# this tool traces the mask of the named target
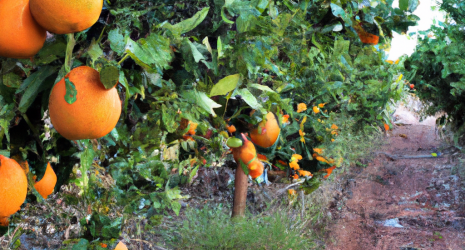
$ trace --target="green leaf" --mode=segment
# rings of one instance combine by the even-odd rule
[[[8,87],[11,88],[17,88],[21,86],[22,80],[20,76],[13,72],[11,72],[2,76],[3,78],[3,84]]]
[[[221,16],[223,21],[229,24],[234,24],[234,22],[228,19],[225,14],[224,11],[225,8],[223,7],[221,10]]]
[[[199,168],[199,165],[198,165],[190,172],[188,182],[190,185],[193,181],[193,179],[197,173]]]
[[[111,30],[108,34],[108,38],[110,42],[110,48],[114,51],[120,55],[124,53],[125,48],[126,44],[124,40],[124,36],[121,33],[120,29],[118,28]]]
[[[124,113],[127,114],[128,101],[129,101],[130,96],[129,85],[125,76],[124,72],[122,71],[120,71],[119,76],[119,81],[125,88],[126,93],[125,97],[124,106]]]
[[[127,38],[126,53],[128,53],[133,60],[139,65],[145,68],[149,71],[157,70],[161,72],[164,68],[165,69],[169,67],[169,63],[172,59],[171,49],[169,48],[170,43],[169,39],[157,34],[152,33],[145,39],[141,39],[137,42],[135,42],[129,38]]]
[[[196,27],[204,20],[207,15],[210,8],[208,7],[207,7],[196,13],[194,16],[174,25],[167,23],[164,27],[168,28],[173,34],[173,36],[177,37],[183,34],[192,30]]]
[[[102,229],[101,236],[101,237],[109,239],[114,238],[118,238],[120,234],[122,223],[122,217],[119,217],[114,220],[109,224],[104,225]],[[102,220],[101,220],[102,222],[104,221]]]
[[[331,3],[331,10],[333,15],[337,17],[341,17],[344,21],[346,26],[348,26],[352,25],[352,21],[350,19],[347,14],[342,7],[338,6],[337,4]]]
[[[74,83],[71,82],[68,77],[65,77],[66,93],[64,98],[67,103],[72,104],[77,100],[77,94],[78,94],[76,89]]]
[[[251,108],[256,110],[263,109],[262,105],[258,102],[256,98],[248,89],[244,88],[235,91],[235,95],[241,95],[242,98]],[[263,113],[265,113],[264,111]]]
[[[66,43],[65,39],[59,37],[55,37],[55,40],[50,41],[46,41],[45,45],[44,46],[38,53],[36,57],[35,63],[38,65],[45,65],[50,63],[60,58],[65,57],[66,51]]]
[[[46,66],[41,68],[26,79],[20,89],[22,89],[24,85],[26,89],[21,99],[18,109],[20,112],[25,113],[29,107],[34,101],[39,93],[44,89],[44,85],[51,87],[53,84],[53,79],[49,79],[46,81],[47,78],[56,72],[57,67],[53,66]]]
[[[223,106],[210,99],[204,92],[199,92],[195,90],[191,90],[193,91],[186,91],[182,93],[183,98],[194,104],[198,105],[199,106],[208,112],[214,117],[216,117],[217,116],[213,109],[221,107]]]
[[[209,52],[211,53],[209,54],[212,54],[212,50],[211,46],[209,42],[208,36],[207,36],[202,40],[202,44],[204,44]]]
[[[204,56],[202,55],[194,44],[187,39],[186,39],[188,44],[189,44],[191,51],[195,61],[196,62],[198,63],[200,60],[205,60]]]
[[[105,65],[104,65],[103,69],[100,72],[100,79],[106,89],[110,89],[114,87],[118,83],[119,77],[119,70],[116,66],[109,64]]]
[[[103,55],[103,51],[100,47],[99,44],[94,40],[96,39],[92,39],[91,45],[90,46],[87,52],[89,55],[92,61],[92,64],[100,57]]]
[[[245,174],[245,175],[249,175],[249,170],[246,164],[242,162],[244,161],[240,160],[239,159],[240,165],[242,169]]]
[[[176,123],[176,119],[177,111],[170,108],[170,110],[164,103],[162,106],[162,119],[165,125],[165,129],[170,133],[174,133],[177,129],[180,126],[178,125],[180,124]]]
[[[220,58],[224,55],[222,45],[221,37],[218,37],[217,43],[218,57],[219,58]]]
[[[249,84],[248,86],[265,92],[270,92],[275,93],[275,91],[270,88],[269,87],[265,85],[255,84]]]
[[[236,74],[234,75],[230,75],[225,77],[218,82],[212,89],[210,93],[210,96],[224,95],[233,90],[240,84],[241,80],[240,74]]]
[[[408,9],[409,4],[409,0],[399,0],[399,6],[400,10],[405,11],[409,10]]]
[[[171,207],[173,211],[174,211],[177,216],[179,216],[180,211],[181,207],[181,204],[180,203],[176,201],[172,201],[171,203]]]
[[[80,239],[78,243],[74,245],[73,244],[72,250],[87,250],[89,245],[89,241],[85,239]]]

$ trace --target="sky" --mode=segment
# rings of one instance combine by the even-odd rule
[[[407,34],[414,32],[426,30],[432,25],[434,20],[444,21],[444,13],[438,11],[437,4],[438,0],[421,0],[419,5],[417,9],[412,13],[417,16],[421,18],[417,26],[410,27]],[[417,37],[416,35],[409,38],[407,35],[401,35],[397,33],[393,32],[393,39],[391,45],[391,49],[388,53],[389,53],[388,60],[396,60],[400,57],[405,54],[410,55],[413,53],[417,43]],[[393,7],[397,8],[399,2],[398,0],[393,3]],[[432,10],[432,6],[436,6],[436,10]]]

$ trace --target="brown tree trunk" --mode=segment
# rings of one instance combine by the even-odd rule
[[[247,176],[244,172],[241,166],[238,164],[236,171],[235,178],[235,189],[233,206],[232,217],[244,217],[245,215],[246,201],[247,196],[248,180]]]

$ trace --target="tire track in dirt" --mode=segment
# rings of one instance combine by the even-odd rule
[[[335,250],[391,250],[395,249],[406,250],[424,249],[445,250],[460,250],[465,248],[465,172],[464,168],[457,159],[458,153],[449,153],[440,158],[400,159],[394,160],[382,154],[377,155],[365,168],[353,167],[348,174],[340,177],[344,185],[343,193],[339,194],[329,208],[334,222],[329,227],[329,235],[326,249]],[[418,124],[398,127],[388,135],[386,144],[379,151],[394,155],[428,155],[433,151],[445,145],[436,139],[434,127]],[[405,134],[406,138],[398,135]]]

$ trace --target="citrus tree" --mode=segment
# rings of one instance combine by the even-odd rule
[[[45,29],[51,32],[40,50],[30,48],[29,54],[11,54],[12,48],[22,45],[6,37],[0,38],[0,119],[1,155],[30,163],[29,187],[42,179],[50,161],[57,176],[55,191],[72,182],[81,189],[77,197],[67,197],[67,203],[84,205],[90,209],[78,219],[86,230],[85,237],[117,238],[122,224],[121,218],[108,217],[109,206],[121,206],[125,215],[132,214],[159,219],[169,210],[179,214],[181,207],[179,200],[185,197],[178,187],[192,182],[200,167],[222,166],[225,161],[235,158],[242,175],[242,186],[247,184],[246,174],[250,174],[258,183],[265,181],[266,170],[284,171],[286,179],[299,179],[308,192],[316,189],[320,181],[328,177],[333,169],[350,160],[344,141],[338,137],[342,132],[367,130],[376,133],[383,124],[389,125],[389,105],[400,98],[405,88],[402,79],[403,61],[397,64],[386,63],[383,50],[389,48],[392,31],[404,32],[419,19],[412,13],[420,2],[416,0],[402,0],[399,8],[392,9],[392,1],[324,1],[214,0],[159,1],[105,0],[97,22],[93,13],[85,13],[83,26],[66,24],[66,16],[58,15],[59,21],[42,16],[31,1],[30,11],[39,25],[31,27],[40,33],[35,43],[43,43]],[[83,13],[75,6],[57,5],[44,6],[57,12],[70,7],[69,17]],[[26,202],[45,202],[34,187]],[[1,29],[15,29],[10,20]],[[110,186],[103,185],[108,175],[112,177]],[[0,15],[2,21],[13,17]],[[228,154],[232,147],[234,158]],[[243,214],[244,204],[238,213]]]
[[[419,44],[415,51],[405,64],[409,74],[408,79],[415,87],[416,93],[420,99],[424,100],[427,105],[425,114],[434,115],[438,112],[443,111],[448,114],[438,121],[440,125],[444,125],[447,121],[451,124],[453,129],[457,130],[455,140],[458,144],[458,139],[465,131],[465,122],[464,118],[465,108],[463,101],[465,86],[464,77],[464,72],[461,66],[462,59],[461,52],[462,45],[460,41],[464,38],[463,29],[465,22],[464,14],[465,12],[465,4],[459,1],[449,0],[445,0],[440,4],[439,8],[447,13],[447,18],[445,23],[439,22],[428,30],[420,33]]]

